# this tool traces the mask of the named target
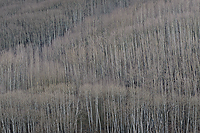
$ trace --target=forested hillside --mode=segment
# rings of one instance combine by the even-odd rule
[[[150,0],[146,1],[114,0],[24,0],[22,1],[7,0],[0,2],[0,18],[1,23],[0,38],[1,51],[0,58],[0,113],[1,125],[0,132],[96,132],[167,132],[171,133],[176,132],[200,132],[200,122],[199,118],[200,110],[199,100],[200,76],[200,7],[200,1],[196,0]]]
[[[50,44],[52,40],[59,36],[63,36],[66,31],[72,28],[77,24],[83,22],[87,16],[100,16],[101,14],[105,14],[110,12],[116,8],[123,7],[127,7],[132,4],[137,2],[138,0],[131,1],[129,0],[98,0],[8,0],[2,0],[0,4],[0,19],[1,17],[0,24],[1,22],[0,31],[0,40],[1,38],[0,47],[2,49],[8,49],[17,45],[21,44],[26,45],[31,43],[38,46],[44,46],[44,44]]]

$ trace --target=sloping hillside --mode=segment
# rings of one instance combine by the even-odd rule
[[[0,50],[7,49],[15,47],[20,44],[28,45],[31,43],[37,46],[42,46],[45,44],[50,44],[52,40],[59,36],[63,36],[66,31],[71,28],[78,23],[80,23],[88,16],[98,15],[108,13],[115,9],[115,8],[128,6],[136,2],[137,0],[131,2],[128,0],[123,1],[121,0],[111,0],[107,1],[91,0],[17,0],[19,1],[13,0],[2,0],[0,3],[0,36],[1,41],[0,44]]]
[[[98,8],[98,1],[87,1],[83,4],[79,1],[65,1],[67,2],[59,1],[40,1],[39,7],[36,2],[32,5],[29,4],[22,9],[17,10],[17,6],[12,7],[10,4],[3,4],[14,10],[11,14],[21,12],[23,17],[23,12],[31,11],[23,19],[31,20],[30,23],[20,23],[31,27],[39,32],[32,32],[29,28],[23,33],[29,40],[20,44],[17,42],[7,43],[11,40],[5,38],[4,44],[9,50],[2,50],[0,57],[0,77],[1,81],[0,108],[1,127],[0,132],[117,132],[198,132],[200,129],[199,113],[200,64],[200,47],[199,32],[200,12],[199,8],[200,4],[199,0],[174,0],[168,1],[156,0],[132,3],[127,7],[125,6],[128,0],[120,1],[106,1],[100,4],[101,11],[97,8],[90,8],[97,4]],[[76,7],[71,13],[72,17],[63,20],[63,16],[68,18],[70,14],[62,15],[69,3]],[[39,15],[31,16],[30,14],[36,11],[44,17],[37,19]],[[114,10],[110,8],[112,3],[117,3]],[[9,17],[1,20],[8,23]],[[63,25],[71,27],[69,28],[62,28]],[[36,36],[31,39],[31,33]],[[51,5],[57,5],[58,9]],[[13,34],[17,39],[21,38]],[[14,19],[10,19],[12,24]],[[25,1],[24,3],[29,2],[35,1]],[[86,4],[90,3],[89,8]],[[49,13],[54,15],[47,16]],[[9,33],[4,32],[6,36]],[[81,13],[83,17],[79,17]],[[16,34],[20,36],[23,34]]]

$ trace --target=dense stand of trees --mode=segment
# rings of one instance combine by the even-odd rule
[[[0,36],[1,40],[0,45],[1,50],[8,49],[20,44],[24,44],[26,45],[32,43],[38,46],[42,46],[45,44],[50,44],[52,40],[59,36],[63,36],[66,31],[70,29],[75,25],[84,21],[85,17],[90,16],[103,14],[108,13],[117,8],[122,7],[126,7],[136,2],[136,0],[132,2],[129,0],[106,0],[102,1],[98,0],[69,0],[65,1],[61,0],[46,0],[38,1],[32,0],[22,1],[13,1],[12,2],[4,1],[1,4],[1,11],[0,15],[1,17]]]
[[[200,13],[199,8],[200,2],[197,0],[183,0],[135,2],[132,6],[129,0],[110,1],[112,0],[98,1],[65,1],[54,0],[50,1],[30,1],[18,2],[19,5],[11,6],[8,2],[6,6],[15,11],[7,11],[7,14],[14,14],[7,17],[3,16],[2,31],[2,50],[0,56],[0,121],[1,128],[0,132],[120,132],[198,132],[200,129],[199,113],[200,62],[199,29]],[[28,5],[18,10],[17,7],[24,3]],[[20,12],[21,17],[12,13]],[[31,6],[27,3],[36,3]],[[119,7],[114,10],[110,7]]]

